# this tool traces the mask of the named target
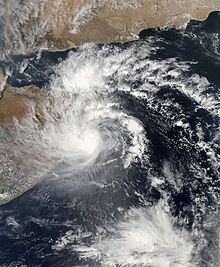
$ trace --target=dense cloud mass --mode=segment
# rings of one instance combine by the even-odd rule
[[[191,21],[185,30],[166,29],[142,31],[138,40],[126,43],[96,44],[85,44],[76,49],[64,52],[54,53],[42,51],[25,56],[8,56],[8,61],[1,61],[0,65],[7,77],[11,85],[22,87],[32,84],[40,86],[44,96],[39,102],[29,101],[26,115],[19,119],[14,119],[13,126],[7,127],[3,125],[0,130],[1,178],[5,185],[0,193],[1,201],[7,201],[28,189],[42,178],[41,182],[0,209],[0,238],[6,242],[0,242],[0,263],[4,266],[89,266],[204,267],[218,266],[219,260],[219,131],[220,104],[219,57],[220,53],[219,38],[219,12],[213,12],[205,22]]]

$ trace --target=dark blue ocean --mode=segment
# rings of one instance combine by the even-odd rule
[[[7,55],[5,61],[0,61],[0,69],[10,74],[7,79],[12,86],[21,87],[32,84],[41,88],[56,87],[62,79],[62,85],[58,88],[76,88],[74,94],[81,96],[78,103],[85,108],[89,125],[99,131],[98,135],[92,133],[91,142],[96,139],[92,136],[101,136],[97,143],[98,151],[90,144],[77,159],[70,158],[75,167],[69,170],[67,175],[65,171],[70,166],[68,145],[75,147],[70,138],[65,140],[67,123],[65,125],[65,135],[49,135],[51,126],[40,140],[33,149],[38,149],[46,159],[62,156],[54,168],[48,170],[46,177],[35,186],[5,205],[0,206],[0,266],[56,267],[89,266],[132,266],[161,267],[216,267],[220,266],[220,227],[219,223],[220,177],[220,134],[219,130],[220,112],[220,12],[212,12],[205,22],[190,21],[185,30],[167,29],[148,29],[141,32],[138,40],[133,42],[89,45],[62,52],[54,52],[42,51],[28,55]],[[86,89],[86,95],[104,89],[109,92],[105,104],[90,105],[92,97],[85,104],[83,100]],[[78,111],[77,99],[70,104]],[[65,103],[64,98],[59,103],[58,112]],[[69,113],[69,108],[62,113],[61,120]],[[86,146],[86,142],[78,141],[77,146]],[[83,167],[77,170],[78,161]],[[41,141],[46,143],[41,149]],[[30,137],[25,144],[32,142]],[[23,138],[27,140],[24,130]],[[34,131],[29,134],[34,137]],[[70,73],[73,65],[74,72]]]

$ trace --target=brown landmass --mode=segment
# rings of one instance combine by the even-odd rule
[[[13,87],[11,86],[7,83],[4,88],[4,89],[0,94],[0,125],[6,125],[6,124],[10,126],[13,122],[14,117],[15,118],[19,121],[23,118],[28,111],[29,105],[31,101],[37,104],[39,102],[43,99],[43,91],[41,90],[37,87],[33,85],[27,86],[20,88]]]
[[[181,28],[191,19],[204,20],[212,10],[220,10],[220,0],[214,0],[210,1],[204,0],[134,0],[117,1],[111,0],[96,1],[92,0],[65,0],[61,1],[55,0],[39,0],[39,4],[31,5],[29,0],[19,0],[17,4],[9,0],[6,6],[6,46],[9,51],[16,53],[27,53],[32,52],[46,43],[51,50],[64,50],[71,47],[75,47],[86,42],[122,42],[136,39],[139,32],[144,29],[148,28],[169,27]],[[28,101],[38,101],[41,96],[40,89],[33,85],[21,88],[15,88],[7,84],[0,69],[0,123],[13,121],[13,117],[21,118],[26,114],[28,106]]]
[[[75,47],[87,42],[122,42],[137,39],[138,33],[142,30],[147,28],[170,27],[181,28],[191,19],[204,20],[212,10],[220,10],[220,0],[214,0],[210,1],[204,0],[131,0],[119,1],[107,0],[100,1],[88,0],[39,0],[39,5],[34,6],[30,4],[30,0],[18,0],[16,5],[14,1],[8,0],[6,7],[5,42],[6,48],[10,53],[29,53],[35,51],[44,46],[52,50],[64,50],[68,48]],[[37,104],[44,98],[44,94],[40,89],[33,85],[20,88],[16,88],[9,85],[4,78],[0,69],[0,126],[5,125],[9,126],[12,125],[14,117],[20,120],[27,114],[30,100]],[[21,192],[17,192],[13,197],[15,197],[29,188],[24,188]],[[33,185],[39,181],[36,181],[31,184]],[[43,118],[39,118],[40,123]]]
[[[122,42],[137,39],[137,36],[140,31],[147,28],[168,27],[180,28],[191,19],[204,20],[212,10],[220,10],[220,0],[214,0],[210,1],[204,0],[135,0],[116,1],[112,0],[95,1],[93,0],[65,0],[61,1],[55,0],[39,0],[39,4],[31,5],[29,0],[19,0],[15,6],[14,1],[8,0],[6,7],[6,46],[9,51],[16,53],[27,53],[32,52],[46,43],[51,50],[64,50],[71,47],[74,47],[86,42]],[[1,122],[7,120],[11,121],[14,116],[21,117],[25,115],[27,108],[26,102],[38,98],[40,90],[34,86],[25,87],[17,89],[7,85],[0,70],[0,121]],[[4,93],[1,93],[2,88],[5,87]]]
[[[212,1],[212,4],[208,4],[206,0],[194,1],[189,1],[173,0],[169,1],[159,0],[146,0],[141,2],[141,6],[138,8],[129,8],[121,10],[118,10],[105,5],[97,11],[97,15],[88,23],[81,26],[81,30],[78,34],[70,35],[64,28],[63,37],[68,36],[68,39],[77,45],[86,42],[113,42],[111,41],[122,42],[137,39],[139,32],[144,29],[151,28],[168,27],[181,28],[191,19],[203,20],[206,19],[209,13],[214,10],[220,10],[220,1]]]
[[[9,0],[6,6],[6,25],[5,34],[6,46],[9,51],[16,53],[28,53],[45,46],[52,50],[61,50],[77,46],[86,42],[98,42],[127,41],[136,39],[139,32],[145,28],[170,27],[181,28],[191,19],[204,20],[212,10],[220,10],[220,0],[214,0],[210,1],[204,0],[118,0],[65,0],[61,1],[55,0],[40,0],[35,5],[29,0],[18,0],[16,6],[13,0]]]

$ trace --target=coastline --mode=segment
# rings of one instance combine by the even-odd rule
[[[17,10],[13,10],[13,6],[10,0],[6,7],[5,44],[6,50],[11,53],[18,54],[28,54],[43,48],[53,51],[61,51],[76,47],[88,42],[102,43],[117,42],[124,42],[138,39],[138,33],[144,29],[155,28],[171,27],[179,29],[185,27],[189,20],[197,20],[201,21],[206,19],[209,13],[216,10],[220,10],[220,1],[214,0],[209,3],[205,0],[196,1],[190,0],[183,1],[175,0],[170,1],[166,0],[136,0],[116,1],[110,0],[96,1],[92,0],[78,1],[63,0],[61,4],[54,0],[45,0],[43,6],[38,5],[29,7],[28,0],[25,0],[23,4],[26,9],[27,15],[23,10],[21,6],[17,3]],[[12,29],[16,27],[17,33]]]
[[[4,84],[5,89],[3,95],[0,100],[0,105],[2,106],[3,101],[8,98],[8,99],[13,101],[12,102],[8,104],[6,100],[6,103],[4,107],[3,105],[4,113],[7,108],[9,108],[9,110],[12,106],[13,112],[6,113],[3,117],[12,121],[13,117],[16,116],[24,117],[26,112],[24,108],[24,105],[25,101],[36,101],[42,98],[40,91],[41,89],[33,85],[22,87],[20,88],[11,86],[8,84]],[[18,193],[10,199],[2,202],[0,204],[1,205],[5,204],[9,202],[22,194],[40,182],[46,176],[43,176],[35,181],[29,186],[25,189]],[[21,113],[18,112],[19,109],[15,108],[17,104],[23,109]],[[0,124],[2,123],[1,116],[1,107],[0,110]],[[4,76],[0,72],[1,77]],[[67,51],[65,50],[58,50],[61,51]],[[128,41],[126,42],[130,41],[132,40],[126,40]],[[14,103],[16,103],[16,104],[15,106]],[[125,41],[120,41],[123,42]],[[21,102],[19,101],[22,100]]]

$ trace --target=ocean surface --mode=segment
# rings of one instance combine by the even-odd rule
[[[20,122],[16,122],[11,143],[5,145],[6,150],[23,160],[18,167],[15,162],[8,166],[10,171],[3,169],[1,175],[6,175],[9,182],[25,184],[45,175],[44,179],[32,188],[10,202],[0,207],[0,267],[24,266],[67,267],[78,266],[197,267],[220,267],[220,215],[219,211],[220,189],[220,89],[220,12],[212,12],[205,22],[190,21],[185,30],[167,29],[151,29],[142,31],[139,36],[139,40],[126,43],[96,44],[86,44],[77,49],[54,53],[43,50],[29,55],[5,55],[5,60],[0,62],[0,66],[12,86],[21,87],[32,84],[48,90],[48,98],[41,103],[40,109],[45,121],[41,125],[36,116],[37,108],[31,104],[27,117]],[[7,135],[2,128],[1,138]]]

